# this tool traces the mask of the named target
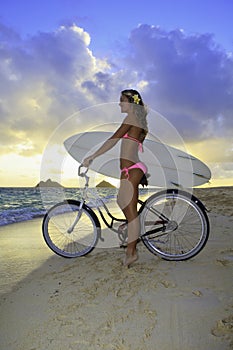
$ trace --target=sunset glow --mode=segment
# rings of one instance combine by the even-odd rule
[[[200,159],[208,165],[212,173],[212,181],[205,186],[228,186],[233,184],[232,142],[233,86],[232,70],[233,66],[232,30],[231,17],[233,6],[230,1],[217,4],[199,1],[179,1],[172,5],[167,1],[145,1],[139,13],[132,12],[127,2],[112,3],[110,9],[105,2],[93,1],[90,7],[86,1],[61,1],[58,8],[54,0],[41,6],[40,2],[33,2],[33,6],[24,1],[18,2],[10,1],[2,5],[0,10],[1,58],[0,70],[1,78],[0,116],[1,120],[0,140],[1,144],[0,159],[0,187],[34,186],[41,180],[41,162],[45,148],[56,129],[60,127],[64,121],[75,113],[100,103],[118,103],[120,90],[130,87],[138,89],[149,108],[158,111],[172,124],[182,138],[189,153]],[[119,114],[103,116],[94,114],[86,116],[80,115],[70,129],[70,135],[90,129],[92,125],[121,121],[123,117]],[[55,157],[48,166],[48,173],[55,180],[59,178],[64,186],[76,186],[75,166],[70,159],[70,164],[62,170],[58,167]],[[166,133],[166,130],[157,130],[157,120],[151,120],[153,133]],[[61,144],[67,135],[67,131],[61,136]],[[62,146],[54,142],[54,148]],[[208,12],[208,18],[203,15]]]

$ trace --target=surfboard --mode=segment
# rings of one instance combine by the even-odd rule
[[[168,145],[155,141],[146,138],[143,143],[143,152],[138,154],[141,161],[147,165],[149,176],[148,181],[150,186],[167,187],[181,187],[188,188],[201,185],[209,181],[211,177],[211,172],[207,165],[195,157],[185,152]],[[97,131],[92,131],[73,135],[64,141],[65,148],[72,157],[81,164],[84,158],[96,151],[112,134],[111,132]],[[111,150],[94,159],[90,166],[90,169],[106,176],[114,178],[120,178],[120,166],[119,162],[121,139]]]

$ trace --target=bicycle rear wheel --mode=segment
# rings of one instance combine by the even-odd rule
[[[80,210],[80,202],[72,200],[67,200],[52,207],[45,216],[42,225],[43,236],[46,243],[52,251],[61,256],[69,258],[84,256],[92,251],[96,245],[99,237],[100,228],[100,224],[98,219],[94,212],[90,208],[84,204]]]
[[[195,197],[184,191],[172,190],[162,191],[150,197],[146,202],[141,213],[141,237],[142,241],[149,251],[167,260],[186,260],[192,258],[203,249],[208,239],[209,233],[209,221],[202,203]]]

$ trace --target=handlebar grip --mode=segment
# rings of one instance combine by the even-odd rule
[[[81,173],[81,168],[84,167],[83,164],[81,164],[78,169],[78,174],[80,177],[84,177],[87,173],[89,169],[90,168],[86,168],[86,171],[82,172]]]

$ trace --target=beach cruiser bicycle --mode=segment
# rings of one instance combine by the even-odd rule
[[[176,189],[167,189],[154,194],[144,201],[139,199],[138,204],[138,213],[140,220],[141,233],[139,238],[150,252],[166,260],[174,260],[178,261],[190,259],[199,253],[204,247],[208,239],[209,233],[209,222],[205,207],[200,200],[193,195],[185,191]],[[82,170],[82,164],[78,170],[79,176],[85,178],[85,183],[81,200],[66,200],[53,206],[45,215],[42,223],[43,235],[46,243],[52,251],[61,256],[68,258],[80,257],[89,254],[96,246],[99,240],[104,240],[101,234],[101,226],[100,221],[103,220],[104,224],[118,235],[121,246],[127,245],[127,220],[114,217],[110,212],[104,201],[95,193],[91,205],[87,205],[88,193],[93,190],[89,186],[89,176],[87,175],[88,169]]]

